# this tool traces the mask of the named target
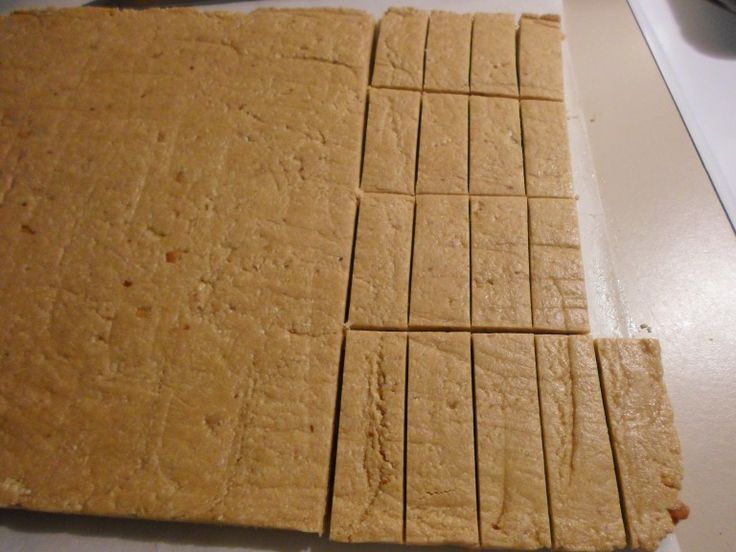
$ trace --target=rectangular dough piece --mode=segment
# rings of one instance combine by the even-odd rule
[[[452,544],[477,547],[479,540],[476,491],[470,334],[457,332],[451,333],[426,332],[409,334],[409,357],[407,405],[406,508],[406,543],[419,545],[434,544]]]
[[[481,545],[485,548],[536,550],[551,547],[550,528],[545,480],[545,473],[535,359],[534,336],[529,334],[474,334],[472,339],[474,363],[478,486],[480,513]]]
[[[626,547],[626,539],[611,448],[592,339],[588,336],[565,336],[535,335],[538,374],[547,470],[547,481],[554,548],[560,550],[607,551]]]
[[[412,197],[393,194],[366,194],[361,198],[353,266],[349,319],[351,327],[375,329],[406,329],[408,322],[409,283],[414,219],[414,201]]]
[[[416,213],[410,299],[410,328],[466,328],[470,326],[469,221],[468,196],[423,195],[416,198]]]
[[[531,198],[528,200],[529,216],[530,264],[531,284],[532,317],[535,330],[575,333],[587,333],[589,329],[584,271],[579,237],[575,199]]]
[[[469,148],[470,162],[469,189],[471,194],[482,195],[525,195],[524,166],[521,139],[521,129],[518,100],[506,98],[495,98],[480,96],[471,96],[469,108],[470,140]]]
[[[362,177],[362,188],[366,191],[391,192],[414,195],[417,147],[421,92],[373,88],[369,91],[369,103]]]
[[[372,82],[373,86],[414,90],[422,90],[424,75],[424,67],[425,47],[429,17],[429,13],[411,8],[391,8],[385,13],[380,22],[375,57]]]
[[[561,44],[563,36],[560,27],[559,15],[536,16],[524,14],[520,20],[518,46],[518,66],[520,93],[521,98],[527,98],[562,101],[564,97]]]
[[[419,154],[416,193],[468,194],[468,125],[469,121],[468,104],[468,95],[436,94],[424,93],[422,99],[421,120],[419,142]]]
[[[472,94],[481,94],[494,96],[519,97],[517,74],[516,45],[516,19],[513,14],[499,13],[475,13],[473,21],[471,55],[471,66],[470,85]]]
[[[522,197],[471,197],[470,227],[471,231],[472,327],[478,329],[532,329],[527,209],[527,200]]]
[[[523,139],[524,166],[526,182],[526,194],[530,197],[573,197],[574,194],[566,118],[565,105],[560,102],[529,100],[521,100],[521,120]]]
[[[192,10],[114,10],[78,8],[16,13],[0,19],[0,110],[14,114],[2,120],[17,136],[3,166],[14,183],[0,208],[0,411],[0,505],[35,510],[282,528],[318,533],[323,531],[329,488],[335,409],[354,226],[373,24],[369,14],[350,10],[257,10],[248,14],[207,14]]]
[[[469,93],[471,35],[473,14],[462,14],[444,11],[431,11],[427,35],[424,83],[424,90],[432,92],[459,93]]]
[[[333,497],[330,530],[330,539],[345,542],[390,542],[399,543],[403,541],[405,388],[407,341],[406,333],[348,331],[346,340]]]
[[[676,522],[687,517],[687,507],[679,501],[678,496],[682,483],[683,469],[679,439],[675,428],[672,409],[664,381],[659,341],[651,339],[597,339],[595,344],[608,418],[610,432],[619,480],[630,548],[647,552],[655,551],[666,534],[672,531]]]

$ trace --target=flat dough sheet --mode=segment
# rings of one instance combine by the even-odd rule
[[[326,510],[337,386],[360,161],[365,98],[374,21],[362,11],[258,11],[246,16],[175,11],[163,18],[159,12],[80,10],[16,14],[3,20],[0,38],[0,120],[14,133],[0,175],[0,258],[7,260],[0,268],[0,348],[4,373],[0,381],[0,504],[30,509],[275,527],[321,533]]]
[[[302,533],[182,524],[154,524],[149,522],[96,519],[84,517],[30,514],[24,512],[0,511],[0,542],[10,547],[36,549],[45,547],[61,551],[95,551],[101,548],[131,552],[178,551],[184,548],[196,552],[230,552],[233,546],[250,551],[265,551],[274,549],[353,550],[352,546],[329,542],[324,538]],[[605,221],[598,192],[598,185],[582,112],[579,106],[574,73],[566,45],[563,41],[563,68],[574,185],[578,200],[578,211],[590,318],[591,334],[603,336],[631,336],[636,330],[621,299],[609,253]],[[258,7],[318,7],[339,6],[366,10],[377,19],[391,6],[416,6],[416,1],[407,0],[263,0],[258,2],[243,2],[206,6],[203,10],[250,11]],[[562,13],[562,0],[458,0],[450,6],[439,0],[429,0],[421,5],[421,9],[450,9],[461,12],[509,12],[519,16],[523,13]],[[14,9],[48,6],[48,0],[11,0],[2,6],[1,13],[8,13]],[[680,552],[676,537],[669,534],[660,547],[659,552]],[[56,6],[73,6],[79,3],[75,0],[53,0]],[[382,545],[366,545],[365,551],[382,550]]]

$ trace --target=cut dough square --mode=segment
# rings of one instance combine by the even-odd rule
[[[535,330],[550,331],[562,331],[572,333],[587,333],[589,329],[583,262],[579,242],[575,201],[570,199],[530,198],[528,202],[529,211],[530,245],[530,260],[532,317]]]
[[[405,385],[407,340],[406,334],[398,332],[364,332],[348,331],[346,339],[336,464],[330,530],[330,539],[345,542],[403,542]]]
[[[352,327],[378,329],[406,329],[408,322],[409,283],[414,219],[414,201],[412,197],[389,194],[366,194],[361,199],[353,264],[349,320]]]
[[[518,101],[514,99],[471,96],[469,108],[470,114],[470,162],[469,189],[471,194],[482,195],[525,195],[524,173],[524,165],[521,140],[521,131]]]
[[[423,94],[419,146],[419,155],[416,193],[443,193],[468,194],[468,96],[444,94]]]
[[[470,324],[470,306],[469,287],[470,281],[469,252],[469,208],[467,196],[423,195],[416,197],[416,217],[410,299],[410,328],[467,328]]]
[[[559,16],[554,15],[536,16],[524,14],[519,22],[518,53],[518,67],[520,91],[521,97],[528,98],[550,100],[563,100],[564,96],[561,47],[562,37]]]
[[[429,13],[411,8],[391,8],[385,13],[380,22],[375,58],[372,82],[373,86],[414,90],[421,90],[423,86],[425,47],[429,17]]]
[[[469,93],[469,87],[471,34],[473,14],[461,14],[443,11],[432,11],[430,17],[427,36],[424,83],[424,90],[437,92]]]
[[[415,175],[421,94],[417,92],[374,88],[370,90],[362,179],[362,188],[366,191],[390,192],[409,194],[414,194]]]
[[[666,534],[672,531],[676,522],[687,515],[687,508],[677,498],[682,485],[683,469],[680,444],[674,424],[673,413],[664,381],[659,342],[651,339],[597,339],[595,343],[623,502],[630,547],[647,552],[654,552]]]
[[[527,200],[522,197],[472,197],[470,223],[471,231],[472,327],[485,329],[532,329],[527,211]]]
[[[566,121],[565,105],[560,102],[521,100],[521,118],[523,138],[524,163],[526,183],[526,192],[529,197],[573,197],[572,171]]]
[[[471,55],[471,67],[470,84],[472,93],[495,96],[518,97],[517,65],[516,52],[516,19],[513,14],[497,13],[475,13],[473,20]]]
[[[481,546],[487,548],[534,550],[551,547],[550,529],[545,480],[545,471],[535,363],[534,335],[526,334],[473,334],[473,347],[477,436],[478,488],[480,507]]]
[[[476,493],[470,334],[461,332],[447,333],[422,332],[409,334],[409,363],[407,387],[406,543],[411,544],[450,544],[477,546],[479,542],[476,500]]]
[[[626,547],[626,539],[611,448],[592,339],[587,336],[544,336],[536,335],[537,365],[547,469],[547,479],[554,549],[566,550],[607,551]]]

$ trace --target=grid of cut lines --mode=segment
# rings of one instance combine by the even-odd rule
[[[517,547],[494,539],[497,523],[484,527],[480,476],[479,425],[476,341],[496,335],[501,339],[520,340],[531,345],[530,397],[531,427],[536,429],[544,510],[538,540],[516,546],[556,547],[542,414],[542,393],[536,348],[541,339],[578,340],[593,359],[591,376],[598,382],[592,341],[587,335],[588,325],[575,200],[573,196],[559,58],[559,92],[520,94],[516,80],[516,93],[473,85],[478,77],[473,68],[476,58],[470,44],[482,43],[477,27],[484,15],[429,14],[415,10],[392,10],[384,17],[379,31],[372,83],[367,100],[360,201],[356,219],[351,276],[346,309],[347,330],[340,381],[365,377],[367,402],[381,414],[378,426],[373,418],[368,433],[383,462],[388,462],[381,433],[389,430],[380,424],[396,413],[386,409],[386,388],[403,394],[403,445],[401,455],[401,511],[393,520],[393,531],[361,533],[360,523],[346,528],[340,486],[350,479],[350,461],[341,457],[341,444],[348,448],[344,419],[338,425],[330,519],[330,538],[344,540]],[[411,411],[420,402],[439,413],[440,425],[457,405],[456,399],[440,396],[416,396],[416,378],[434,378],[437,386],[444,384],[425,367],[412,366],[412,341],[424,341],[442,351],[446,339],[467,339],[467,371],[460,375],[467,391],[463,399],[470,406],[465,445],[475,472],[454,474],[474,482],[468,503],[474,513],[469,522],[473,534],[418,535],[407,530],[410,509],[408,477],[409,440]],[[475,273],[491,261],[473,252],[481,241],[474,238],[484,222],[480,207],[490,207],[499,234],[514,225],[519,242],[491,244],[525,249],[529,320],[508,324],[501,321],[482,322],[476,315],[486,295],[476,291],[483,276]],[[458,281],[466,281],[467,318],[433,320],[413,316],[412,305],[417,299],[416,287],[423,285],[421,271],[444,269],[430,262],[453,250],[462,250]],[[468,28],[467,45],[439,56],[446,65],[457,51],[468,57],[466,86],[427,85],[427,62],[444,38],[433,36],[433,18],[444,19],[434,29]],[[396,83],[376,75],[385,41],[384,31],[407,37],[421,37],[421,75],[411,83]],[[556,292],[574,282],[573,300],[583,299],[574,307],[584,315],[571,322],[563,312],[562,324],[533,318],[536,277],[553,279]],[[403,368],[390,375],[385,370],[390,356],[384,349],[352,353],[358,339],[405,341]],[[493,176],[494,166],[483,167],[484,153],[498,154],[494,163],[518,151],[518,164],[503,167],[521,183],[492,182],[483,189],[478,172]],[[626,543],[616,478],[611,460],[613,523],[620,522],[620,530],[611,536],[611,550]],[[545,275],[545,247],[564,252],[551,264],[568,263],[562,274]],[[342,418],[359,402],[354,386],[349,397],[343,387],[337,409]],[[388,267],[390,271],[386,297],[376,292]],[[610,447],[603,407],[595,411]],[[554,19],[531,18],[545,26],[560,29]],[[508,17],[501,16],[495,29],[508,32]],[[392,311],[383,319],[363,316],[372,311]],[[518,77],[520,60],[514,47],[514,69]],[[483,137],[483,128],[500,129],[497,133]],[[427,292],[419,300],[443,299]],[[446,229],[459,226],[459,234],[447,235]],[[444,37],[445,47],[458,37]],[[546,174],[545,163],[558,171]],[[371,478],[363,457],[364,476]],[[512,39],[519,39],[514,21]],[[402,24],[391,22],[400,13]],[[432,222],[430,215],[439,213],[440,218]],[[361,519],[371,518],[367,508]],[[452,379],[452,369],[442,374]],[[360,357],[359,366],[348,366]]]

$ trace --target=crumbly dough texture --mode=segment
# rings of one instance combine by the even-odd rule
[[[572,551],[607,551],[626,547],[626,539],[612,455],[592,339],[588,336],[564,336],[536,335],[537,365],[545,447],[553,543],[554,549]]]
[[[390,8],[381,18],[376,49],[372,81],[373,86],[415,90],[422,90],[424,77],[425,47],[429,17],[429,12],[408,8]]]
[[[527,203],[524,197],[471,197],[470,216],[471,235],[472,323],[474,328],[498,330],[509,329],[532,330],[527,209]]]
[[[352,278],[349,321],[352,327],[380,329],[399,329],[408,327],[409,285],[414,216],[414,201],[412,197],[393,194],[375,194],[365,193],[360,203]]]
[[[467,196],[421,195],[416,197],[416,215],[410,299],[410,328],[467,328],[470,324],[470,296],[469,205]]]
[[[473,19],[470,85],[471,93],[509,97],[518,97],[519,92],[518,88],[516,50],[516,19],[513,14],[499,13],[476,13]]]
[[[519,23],[518,46],[518,68],[520,92],[521,97],[548,100],[564,100],[561,46],[562,38],[559,16],[552,15],[538,16],[524,14]]]
[[[424,90],[438,92],[469,93],[469,88],[471,36],[473,15],[442,11],[432,11],[430,17],[426,44],[424,86]]]
[[[407,407],[406,526],[406,543],[411,544],[451,544],[474,546],[479,544],[477,517],[473,422],[472,376],[470,333],[459,332],[445,333],[423,332],[409,334],[409,355]]]
[[[347,333],[344,365],[334,486],[330,530],[330,539],[347,542],[403,542],[404,413],[407,335],[399,332],[361,332],[351,331]]]
[[[415,176],[421,93],[412,91],[371,88],[369,95],[369,106],[366,132],[362,179],[362,187],[365,191],[388,192],[414,194]]]
[[[536,331],[561,331],[571,333],[587,333],[589,329],[584,273],[579,237],[575,200],[569,199],[539,198],[528,198],[532,314],[533,324]]]
[[[0,360],[3,376],[0,380],[0,504],[29,509],[264,526],[322,532],[325,514],[344,312],[351,252],[373,22],[366,13],[347,10],[259,10],[247,15],[174,10],[121,11],[85,8],[17,13],[0,19],[0,118],[9,142],[0,170]]]
[[[470,159],[469,188],[471,194],[486,195],[525,195],[524,166],[521,138],[521,130],[518,100],[514,99],[471,96],[469,101],[470,123],[470,136],[469,153]]]
[[[419,147],[419,154],[416,193],[468,194],[468,110],[469,100],[467,95],[442,94],[424,93],[422,99],[422,108]]]
[[[570,197],[574,195],[565,107],[563,103],[557,102],[530,100],[521,100],[521,118],[523,137],[523,146],[526,183],[526,192],[529,197]]]
[[[534,336],[529,334],[473,334],[473,347],[477,436],[477,465],[480,506],[480,526],[482,547],[534,550],[550,547],[551,542],[545,478],[545,474],[535,360]]]
[[[663,377],[659,342],[652,339],[597,339],[595,343],[602,381],[616,463],[622,494],[630,547],[645,552],[654,552],[663,538],[674,529],[672,515],[682,506],[677,497],[682,486],[683,470],[680,444],[674,424],[673,414]]]

